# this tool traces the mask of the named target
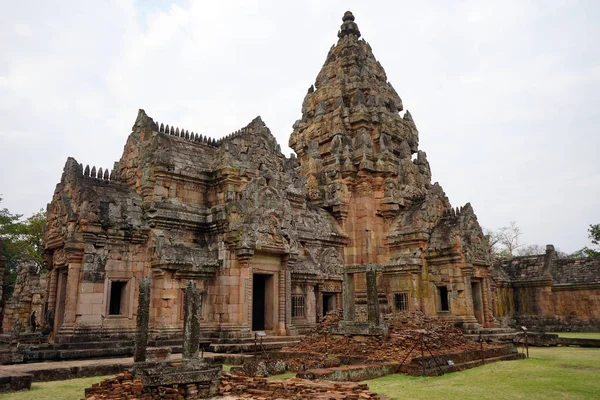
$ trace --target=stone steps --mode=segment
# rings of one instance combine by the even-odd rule
[[[508,333],[486,334],[482,334],[481,337],[484,341],[493,342],[512,342],[517,334],[517,331],[512,333]],[[464,336],[473,340],[478,341],[480,337],[479,334],[466,334]]]
[[[71,360],[93,358],[128,357],[133,355],[135,343],[130,339],[118,339],[118,340],[46,344],[36,344],[25,346],[17,353],[11,348],[0,348],[0,364],[8,364],[21,361],[15,359],[15,354],[25,362],[56,360]],[[254,338],[232,339],[215,339],[207,351],[223,353],[252,353],[263,350],[259,346],[255,349]],[[263,340],[263,346],[266,351],[273,351],[299,343],[302,336],[265,336]],[[149,347],[171,347],[173,353],[182,353],[182,338],[170,338],[149,341]]]
[[[260,345],[255,346],[254,342],[248,343],[216,343],[212,344],[208,347],[208,351],[219,353],[245,353],[262,352],[263,347],[265,351],[272,351],[277,350],[300,343],[300,340],[296,340],[292,341],[288,340],[286,341],[275,341],[263,342],[262,349]]]
[[[479,329],[472,329],[474,330],[464,329],[463,332],[465,334],[474,335],[478,335],[479,333],[484,334],[494,334],[513,333],[517,333],[518,331],[512,328],[481,328]]]
[[[262,343],[279,342],[296,342],[304,338],[304,335],[298,335],[294,336],[266,336],[262,338]],[[253,336],[252,338],[224,339],[215,339],[212,343],[226,344],[249,343],[254,344],[255,340]]]
[[[59,343],[52,346],[56,349],[61,350],[65,349],[68,350],[74,350],[107,348],[111,348],[134,347],[134,340],[118,340],[116,341],[94,342],[70,343]]]
[[[52,360],[70,360],[96,358],[119,357],[130,357],[133,353],[133,346],[128,347],[117,347],[113,348],[109,347],[105,348],[85,349],[70,350],[68,349],[48,349],[38,350],[32,349],[24,353],[24,362]]]

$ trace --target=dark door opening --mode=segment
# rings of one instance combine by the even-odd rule
[[[124,312],[123,301],[125,298],[125,290],[127,282],[123,281],[112,281],[111,284],[110,292],[109,311],[109,315],[120,315]]]
[[[328,312],[334,310],[335,308],[335,294],[323,293],[323,299],[322,303],[323,307],[323,316],[326,316]]]
[[[269,276],[261,274],[253,274],[253,285],[252,308],[252,330],[255,331],[265,330],[266,289],[266,283]]]
[[[449,309],[448,288],[445,286],[440,286],[438,288],[440,304],[440,311],[449,311]]]

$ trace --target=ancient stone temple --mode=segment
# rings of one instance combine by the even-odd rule
[[[303,101],[301,118],[294,123],[289,143],[298,156],[285,157],[260,116],[241,129],[218,140],[156,121],[140,110],[121,157],[111,170],[86,166],[69,157],[48,209],[48,226],[44,240],[50,272],[46,310],[54,315],[54,328],[58,341],[70,341],[96,335],[135,335],[138,281],[146,276],[151,280],[150,336],[180,335],[183,329],[183,289],[192,280],[202,292],[201,329],[205,336],[243,337],[261,329],[280,336],[307,331],[327,311],[341,307],[344,274],[368,266],[376,269],[377,296],[383,312],[419,310],[472,328],[494,325],[490,293],[490,260],[487,245],[470,203],[454,209],[438,183],[432,183],[426,153],[418,149],[418,128],[358,29],[351,12],[345,13],[336,45],[332,47],[318,76]],[[366,275],[353,272],[353,289],[357,307],[366,299]]]

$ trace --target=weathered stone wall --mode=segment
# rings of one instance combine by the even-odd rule
[[[508,320],[517,325],[523,325],[549,331],[582,330],[587,331],[591,330],[600,331],[600,258],[576,259],[558,259],[553,246],[549,245],[545,255],[517,257],[499,262],[494,269],[495,288],[494,293],[494,303],[495,315]]]
[[[25,262],[20,265],[18,274],[13,293],[10,298],[6,300],[2,327],[4,332],[10,331],[17,320],[21,320],[21,326],[25,328],[29,327],[29,316],[34,310],[39,324],[44,324],[44,308],[47,299],[48,271],[41,271],[36,264],[31,262]]]

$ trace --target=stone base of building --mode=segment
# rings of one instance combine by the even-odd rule
[[[362,322],[358,322],[342,321],[339,325],[330,328],[330,333],[334,335],[364,336],[389,336],[389,324],[385,323],[382,323],[378,325],[374,325],[369,323]]]
[[[440,321],[452,324],[462,329],[471,331],[478,330],[483,327],[477,320],[474,316],[457,316],[449,315],[440,317]]]
[[[57,333],[55,337],[55,343],[81,343],[90,342],[111,341],[133,339],[135,336],[135,327],[126,327],[118,326],[112,327],[100,326],[102,327],[94,326],[85,327],[77,326],[62,326]]]

